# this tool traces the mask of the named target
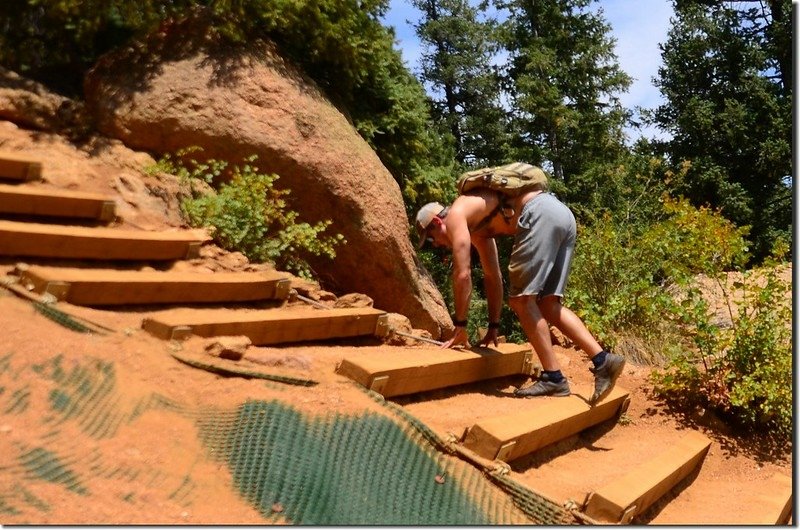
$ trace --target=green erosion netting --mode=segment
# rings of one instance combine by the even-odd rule
[[[29,425],[24,437],[0,447],[0,523],[36,524],[43,513],[58,513],[58,509],[39,489],[44,482],[77,497],[62,502],[91,503],[94,492],[115,490],[117,503],[134,503],[143,489],[155,489],[187,509],[205,501],[205,491],[212,491],[208,475],[193,474],[194,464],[218,462],[229,470],[236,496],[263,514],[264,521],[311,525],[413,525],[572,524],[577,520],[565,509],[506,477],[494,476],[443,450],[444,444],[431,430],[397,406],[366,390],[373,400],[384,405],[385,414],[365,410],[360,414],[309,415],[282,401],[251,400],[231,409],[194,408],[153,393],[133,396],[111,362],[92,359],[67,362],[60,355],[38,364],[8,354],[0,357],[0,411],[11,427],[15,418]],[[140,432],[152,441],[163,435],[138,424],[147,410],[174,416],[180,435],[197,441],[193,464],[186,470],[148,460],[118,463],[119,446],[145,452],[145,441],[116,438]]]

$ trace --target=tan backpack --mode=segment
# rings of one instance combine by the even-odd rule
[[[459,195],[466,193],[477,188],[486,188],[497,191],[508,197],[514,197],[532,190],[546,190],[548,186],[547,177],[541,168],[525,163],[518,162],[500,166],[483,168],[463,173],[459,178],[457,188]]]
[[[490,223],[494,216],[500,213],[507,222],[515,214],[514,210],[509,204],[508,199],[533,190],[547,190],[548,186],[547,177],[541,168],[525,163],[517,162],[502,166],[483,168],[463,173],[459,178],[457,185],[458,194],[462,195],[474,189],[483,188],[499,192],[499,202],[496,208],[476,225],[472,230],[477,231]]]

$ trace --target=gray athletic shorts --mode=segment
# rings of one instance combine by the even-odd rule
[[[509,265],[509,297],[538,295],[538,299],[548,295],[563,296],[572,259],[576,236],[576,226],[575,219],[570,209],[550,193],[542,193],[525,203],[519,219]]]

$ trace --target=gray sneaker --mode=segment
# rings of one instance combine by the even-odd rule
[[[514,395],[520,397],[556,396],[569,396],[571,393],[568,381],[565,377],[559,382],[553,382],[548,379],[547,374],[542,373],[535,383],[525,389],[519,388],[514,391]]]
[[[595,374],[595,390],[591,400],[592,405],[607,395],[613,387],[617,379],[621,374],[625,364],[625,358],[621,355],[611,353],[607,353],[604,363],[599,368],[589,368]]]

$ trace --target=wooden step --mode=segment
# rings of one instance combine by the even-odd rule
[[[115,219],[116,213],[116,204],[113,198],[96,194],[54,189],[33,188],[5,185],[0,185],[0,213],[5,214],[85,219],[109,222]]]
[[[58,299],[75,305],[98,306],[133,304],[244,302],[274,299],[287,299],[290,290],[291,282],[289,274],[280,272],[205,273],[102,270],[32,266],[17,266],[15,273],[27,287],[38,293],[50,293]]]
[[[617,416],[626,410],[629,402],[629,392],[616,385],[609,394],[592,407],[588,404],[593,391],[591,386],[572,388],[572,395],[565,397],[548,397],[530,398],[531,406],[529,410],[484,420],[469,429],[463,442],[464,446],[484,458],[501,460],[508,462],[533,452],[541,448]]]
[[[102,227],[79,227],[17,222],[0,220],[0,255],[10,256],[100,260],[166,260],[189,259],[197,256],[202,243],[210,239],[203,230],[185,230],[166,232],[131,231]]]
[[[0,178],[21,181],[29,181],[41,179],[42,169],[42,163],[38,160],[32,158],[24,157],[7,153],[0,153]]]
[[[793,486],[792,477],[780,473],[776,473],[768,479],[767,483],[757,489],[752,496],[743,500],[759,507],[759,511],[762,515],[757,520],[749,521],[742,521],[741,524],[776,525],[788,525],[792,516]]]
[[[539,367],[538,360],[535,361],[529,345],[522,345],[502,343],[495,347],[475,347],[469,350],[430,348],[409,349],[383,356],[371,354],[356,355],[343,360],[337,369],[338,373],[386,397],[405,395],[516,374],[531,374]]]
[[[588,516],[600,522],[618,524],[628,524],[638,514],[644,511],[691,473],[701,464],[711,444],[711,440],[699,432],[690,431],[656,458],[642,464],[621,477],[598,490],[590,493],[587,498],[584,511]]]
[[[193,334],[203,337],[243,335],[249,337],[254,345],[263,345],[376,335],[383,336],[386,332],[388,317],[386,312],[371,308],[316,309],[305,307],[286,307],[278,309],[259,310],[179,309],[161,312],[143,320],[142,328],[157,337],[167,340],[182,340]]]

